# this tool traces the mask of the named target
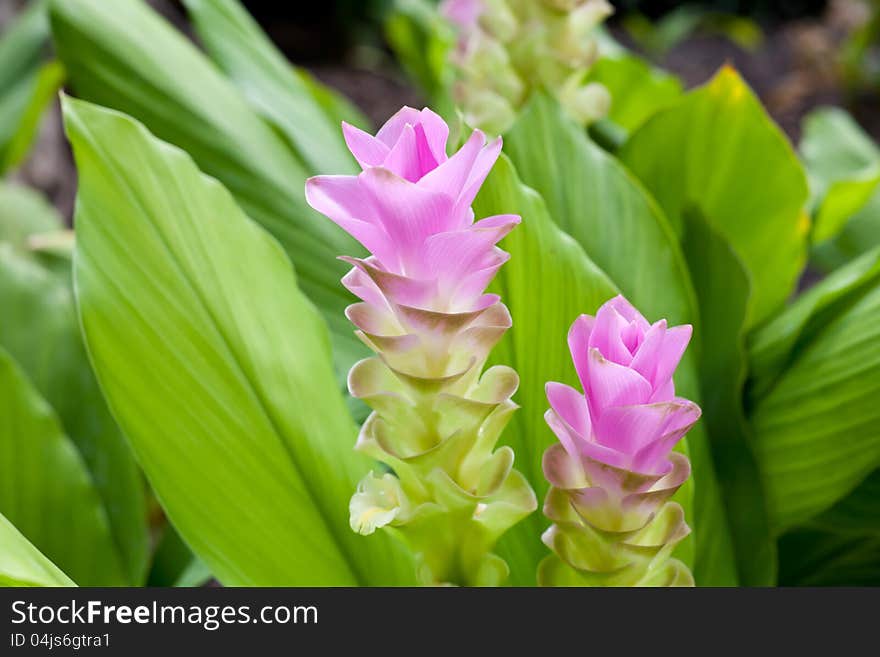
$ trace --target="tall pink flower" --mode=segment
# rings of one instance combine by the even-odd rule
[[[604,304],[595,316],[583,315],[573,323],[567,340],[584,393],[562,383],[548,383],[546,389],[551,407],[544,417],[560,442],[546,450],[543,469],[552,486],[544,511],[555,524],[545,533],[544,540],[557,554],[544,563],[543,574],[548,582],[566,581],[576,572],[584,582],[636,584],[688,583],[692,580],[682,563],[667,558],[673,546],[689,533],[680,506],[667,501],[689,476],[690,468],[687,458],[671,451],[701,415],[698,405],[676,395],[672,378],[692,335],[691,326],[667,327],[665,319],[651,324],[620,295]],[[569,549],[575,536],[580,547],[576,554]]]
[[[496,294],[486,294],[486,287],[509,256],[495,245],[521,221],[517,215],[501,215],[475,221],[471,204],[501,151],[501,139],[490,142],[477,130],[454,155],[446,157],[448,127],[435,112],[404,107],[373,136],[343,123],[345,141],[364,171],[355,176],[319,176],[306,181],[307,201],[358,240],[371,254],[366,258],[342,257],[353,266],[341,282],[362,301],[347,308],[346,315],[358,328],[357,334],[377,355],[354,364],[349,376],[349,391],[375,409],[363,426],[355,448],[387,464],[395,474],[367,475],[350,503],[352,529],[366,535],[385,525],[398,529],[421,559],[420,576],[424,583],[498,584],[506,577],[507,565],[490,550],[500,535],[537,505],[526,479],[513,469],[513,451],[508,447],[494,447],[516,405],[510,399],[519,382],[514,370],[499,365],[482,372],[489,351],[510,326],[510,315]]]
[[[307,202],[341,226],[372,253],[368,259],[349,258],[355,269],[342,281],[355,295],[380,309],[386,301],[420,309],[447,312],[476,312],[498,303],[498,296],[482,294],[508,255],[494,246],[521,220],[517,215],[494,216],[475,222],[471,205],[501,150],[501,138],[487,144],[485,135],[477,130],[454,156],[446,157],[447,125],[430,109],[416,110],[405,107],[387,122],[374,137],[354,127],[342,124],[347,144],[364,171],[356,176],[317,176],[306,183]]]

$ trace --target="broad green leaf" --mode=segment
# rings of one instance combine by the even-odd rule
[[[685,262],[674,234],[657,205],[620,163],[588,139],[582,130],[567,119],[556,102],[543,95],[535,95],[505,138],[505,149],[525,183],[543,195],[551,218],[581,245],[586,253],[649,319],[667,318],[671,324],[696,322],[695,301]],[[692,525],[696,539],[695,577],[700,585],[729,584],[735,581],[730,541],[705,431],[700,423],[690,433],[687,439],[694,472],[695,507]],[[678,373],[677,382],[680,394],[699,401],[699,389],[696,377],[696,349],[690,349]],[[701,340],[698,327],[695,342]],[[545,289],[534,293],[548,294]]]
[[[599,59],[591,68],[587,80],[601,83],[610,91],[612,102],[608,118],[627,131],[633,131],[658,110],[675,102],[682,95],[682,84],[675,76],[650,66],[647,62],[629,53],[616,56],[606,56]]]
[[[808,325],[809,339],[800,343],[791,352],[786,368],[754,402],[751,418],[755,431],[755,448],[764,478],[772,525],[777,532],[810,518],[829,507],[850,492],[870,472],[880,465],[880,406],[876,403],[880,389],[880,351],[873,347],[880,342],[880,281],[875,277],[870,285],[855,286],[834,304],[826,304],[819,325]],[[810,298],[804,303],[813,304],[815,299]]]
[[[292,153],[284,139],[256,114],[234,87],[201,52],[139,0],[114,0],[112,6],[103,0],[52,0],[50,17],[55,45],[76,93],[85,99],[125,112],[145,124],[155,135],[187,151],[204,172],[221,180],[245,212],[275,236],[295,263],[303,290],[328,321],[334,342],[334,355],[340,375],[367,351],[353,333],[343,311],[352,298],[338,282],[348,268],[335,257],[341,254],[358,255],[363,251],[349,236],[306,206],[303,189],[308,170]]]
[[[787,585],[826,586],[880,586],[880,469],[869,476],[848,496],[808,523],[783,536],[780,541],[780,583]]]
[[[0,511],[35,547],[79,584],[85,586],[116,586],[128,584],[127,578],[114,546],[104,508],[84,463],[74,444],[65,436],[51,407],[40,395],[8,353],[0,348]]]
[[[0,512],[0,563],[0,587],[14,586],[43,587],[65,587],[76,586],[73,582],[22,535],[8,519]]]
[[[588,139],[580,128],[566,118],[558,104],[547,96],[536,94],[505,137],[505,149],[525,184],[533,188],[543,196],[552,219],[565,231],[578,241],[590,257],[646,315],[667,317],[672,324],[693,320],[694,298],[681,250],[661,211],[622,165]]]
[[[815,246],[812,255],[812,262],[826,271],[830,271],[850,261],[868,250],[880,245],[880,190],[878,190],[870,198],[864,206],[849,219],[841,232],[835,237]]]
[[[815,211],[815,216],[812,239],[814,243],[822,242],[838,234],[849,219],[865,206],[874,194],[880,181],[880,150],[844,109],[825,107],[810,113],[804,121],[804,133],[800,143],[801,154],[810,177],[810,185]]]
[[[223,583],[230,585],[313,585],[396,584],[413,582],[413,562],[385,534],[366,540],[348,527],[348,500],[369,464],[353,451],[356,432],[333,376],[326,326],[297,286],[292,267],[277,242],[246,217],[220,183],[201,173],[187,154],[151,136],[143,126],[119,113],[80,101],[66,100],[65,117],[79,172],[75,277],[80,318],[94,369],[110,406],[169,517],[188,545]]]
[[[66,434],[78,451],[94,484],[109,522],[115,550],[129,585],[143,584],[148,555],[148,542],[143,481],[128,446],[110,414],[88,361],[80,331],[69,273],[59,275],[7,244],[0,244],[0,334],[0,345],[14,357],[38,391],[54,409]]]
[[[735,548],[740,584],[753,586],[775,584],[776,570],[775,538],[771,535],[763,493],[763,486],[751,444],[751,434],[743,412],[743,391],[747,370],[744,329],[751,290],[746,272],[726,241],[717,234],[706,220],[697,214],[688,214],[686,218],[683,246],[701,310],[700,335],[703,348],[700,354],[699,368],[705,424],[711,441],[712,453]]]
[[[26,153],[35,133],[39,118],[61,81],[60,69],[57,65],[43,66],[42,62],[49,35],[45,1],[39,0],[33,2],[6,30],[0,38],[0,173],[19,163]]]
[[[8,242],[18,249],[27,249],[28,238],[34,234],[58,231],[63,228],[63,222],[56,210],[47,200],[33,189],[17,184],[6,182],[0,182],[0,242]]]
[[[307,85],[237,0],[183,0],[200,40],[211,57],[238,87],[260,115],[264,117],[285,136],[296,154],[312,173],[349,174],[359,170],[342,137],[339,124],[332,121],[313,97]]]
[[[819,191],[826,191],[829,183],[836,180],[856,175],[880,161],[880,149],[871,136],[848,111],[839,107],[826,106],[817,108],[805,116],[802,125],[802,135],[799,147],[808,169],[809,176],[815,176],[819,185]]]
[[[880,182],[880,162],[878,164],[848,179],[837,181],[831,184],[816,214],[812,238],[813,242],[817,244],[834,237],[840,233],[847,221],[865,207],[872,198]]]
[[[838,108],[822,108],[809,114],[804,122],[800,150],[810,178],[815,218],[813,242],[819,244],[815,255],[818,263],[830,270],[880,243],[880,149],[848,113]]]
[[[513,327],[493,352],[493,362],[513,367],[520,376],[520,387],[515,399],[520,406],[501,439],[514,449],[517,468],[529,479],[542,505],[548,486],[541,467],[543,452],[556,440],[542,418],[548,406],[543,387],[548,380],[577,384],[566,341],[568,329],[579,314],[594,311],[605,301],[617,293],[615,286],[591,261],[580,246],[553,223],[540,196],[521,184],[509,160],[502,155],[485,182],[474,205],[477,217],[514,212],[521,214],[523,221],[501,244],[512,256],[500,271],[492,287],[512,312]],[[536,565],[549,553],[539,537],[549,524],[538,507],[539,511],[513,527],[502,540],[501,553],[511,566],[511,585],[535,585]]]
[[[809,221],[803,209],[807,199],[807,186],[804,173],[786,138],[766,113],[758,100],[733,68],[725,67],[707,85],[686,95],[681,102],[656,114],[631,136],[621,151],[621,158],[652,192],[680,234],[683,227],[682,218],[692,207],[700,212],[730,244],[747,271],[753,287],[747,325],[751,329],[781,306],[794,289],[806,258],[806,240]]]
[[[752,406],[766,394],[800,351],[858,296],[880,281],[880,246],[837,270],[799,296],[794,302],[764,326],[749,336],[750,381],[749,394]]]

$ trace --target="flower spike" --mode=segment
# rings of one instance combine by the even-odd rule
[[[429,109],[402,108],[374,136],[344,123],[343,132],[350,150],[363,169],[357,176],[318,176],[306,181],[308,203],[352,235],[371,253],[367,258],[342,257],[353,267],[341,282],[361,301],[348,307],[346,314],[375,356],[356,363],[349,372],[349,391],[374,409],[362,428],[356,448],[388,466],[393,473],[371,473],[361,481],[350,505],[352,530],[366,535],[382,527],[398,532],[421,558],[419,577],[424,584],[498,585],[508,574],[507,564],[490,550],[507,529],[538,506],[526,478],[512,468],[513,451],[495,446],[516,405],[511,399],[519,383],[515,371],[501,365],[482,371],[489,352],[512,323],[509,313],[497,295],[485,293],[486,287],[509,256],[495,245],[521,221],[517,215],[502,215],[476,220],[470,206],[501,151],[501,139],[490,141],[477,130],[453,156],[446,157],[447,124]]]
[[[585,125],[605,117],[612,101],[604,85],[585,80],[599,53],[595,28],[614,11],[608,0],[444,0],[440,11],[458,29],[458,43],[452,56],[457,72],[457,78],[453,91],[456,101],[462,108],[466,122],[496,134],[504,133],[512,124],[517,111],[535,89],[545,90],[555,95],[566,110],[579,123]]]
[[[667,328],[665,319],[651,324],[621,295],[601,306],[595,317],[582,314],[570,328],[568,343],[583,392],[554,381],[545,386],[550,407],[544,417],[560,442],[549,447],[543,457],[543,470],[551,486],[544,505],[544,513],[553,523],[541,539],[555,552],[539,565],[539,583],[547,586],[693,586],[692,574],[683,563],[669,557],[675,545],[690,532],[680,505],[669,500],[691,473],[686,456],[670,451],[700,417],[700,408],[689,400],[675,396],[672,376],[690,340],[692,329],[689,325]]]

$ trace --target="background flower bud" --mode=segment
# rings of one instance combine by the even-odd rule
[[[614,10],[606,0],[457,0],[447,0],[440,10],[459,29],[459,44],[453,56],[458,74],[454,89],[454,97],[474,125],[492,134],[504,133],[512,124],[517,110],[527,99],[532,90],[549,91],[557,96],[574,119],[584,125],[604,117],[608,110],[610,97],[599,92],[597,83],[581,89],[581,83],[598,55],[598,47],[593,31]],[[488,108],[478,107],[478,102],[492,102]]]

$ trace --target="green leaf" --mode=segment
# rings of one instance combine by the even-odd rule
[[[339,126],[344,121],[368,132],[372,128],[370,120],[362,113],[358,107],[341,94],[336,92],[328,86],[319,81],[305,69],[294,68],[294,71],[335,126]]]
[[[187,581],[192,581],[193,577],[186,572],[192,570],[195,576],[199,571],[206,570],[210,579],[211,573],[198,557],[195,557],[186,544],[171,524],[166,522],[153,556],[153,562],[150,566],[150,574],[147,580],[147,586],[200,586],[202,582],[191,584],[178,584],[185,576]],[[199,564],[197,570],[193,564]]]
[[[453,80],[453,69],[450,63],[450,55],[456,39],[453,28],[439,13],[434,5],[426,0],[393,0],[392,7],[386,19],[384,32],[387,40],[404,69],[431,101],[433,109],[450,120],[455,112],[450,92]]]
[[[804,120],[800,149],[810,180],[810,185],[817,216],[813,232],[813,240],[818,243],[837,234],[845,222],[868,201],[880,181],[880,150],[846,111],[835,107],[823,107],[810,113]]]
[[[512,312],[513,327],[492,353],[493,362],[514,367],[520,376],[520,387],[515,399],[520,406],[501,439],[515,450],[517,468],[527,477],[541,502],[549,489],[541,467],[543,451],[556,440],[543,419],[547,406],[544,388],[546,381],[553,380],[577,384],[566,341],[568,329],[579,314],[592,311],[617,292],[616,287],[591,261],[580,246],[553,223],[540,196],[520,182],[509,160],[502,156],[486,180],[473,207],[479,218],[516,210],[524,220],[501,244],[512,256],[500,271],[492,287]],[[512,528],[501,541],[501,553],[511,567],[510,584],[519,586],[534,585],[538,563],[549,553],[539,538],[550,522],[539,511]]]
[[[128,585],[140,585],[144,579],[148,555],[148,541],[143,481],[128,446],[110,414],[88,361],[80,332],[69,274],[58,275],[24,254],[17,252],[8,244],[0,244],[0,306],[5,310],[0,325],[0,345],[15,358],[41,395],[50,403],[87,468],[108,519],[117,556],[123,567]]]
[[[802,168],[784,135],[772,121],[750,89],[732,68],[724,67],[707,85],[686,95],[681,102],[656,114],[632,135],[621,151],[621,158],[656,197],[679,233],[683,229],[682,217],[692,208],[697,209],[730,244],[747,271],[753,285],[747,327],[754,327],[779,308],[793,291],[805,261],[808,220],[803,208],[807,200],[807,184]]]
[[[0,171],[11,169],[25,159],[37,134],[45,110],[54,99],[64,80],[64,71],[59,63],[53,61],[42,66],[32,75],[14,87],[11,92],[0,100],[0,158]]]
[[[237,86],[259,114],[264,117],[284,135],[299,158],[312,173],[351,174],[359,170],[342,137],[339,124],[333,122],[313,97],[308,86],[271,42],[237,0],[183,0],[200,39],[210,56]]]
[[[880,586],[880,469],[866,478],[852,493],[803,527],[798,527],[780,539],[780,583],[787,585],[822,586]]]
[[[682,84],[675,76],[650,66],[647,62],[634,55],[627,53],[616,56],[606,56],[599,59],[590,69],[587,79],[604,85],[611,94],[612,101],[608,118],[627,131],[635,130],[657,111],[675,102],[682,94]]]
[[[751,290],[746,272],[727,242],[699,214],[687,214],[683,245],[701,309],[700,336],[703,347],[700,355],[699,369],[705,422],[711,441],[712,453],[735,548],[739,580],[743,585],[762,586],[775,584],[776,575],[776,542],[770,531],[760,474],[752,448],[750,431],[743,412],[743,391],[747,370],[744,329]]]
[[[169,517],[186,542],[222,582],[229,585],[309,585],[397,584],[413,582],[413,562],[387,536],[364,539],[348,529],[348,500],[369,464],[353,451],[356,432],[333,376],[326,326],[298,287],[291,266],[277,242],[248,219],[219,182],[202,174],[187,154],[155,138],[129,117],[80,101],[66,100],[65,117],[79,172],[75,277],[80,316],[91,359],[106,398]]]
[[[542,195],[553,220],[579,243],[587,254],[619,287],[624,294],[650,319],[666,318],[673,324],[697,321],[693,293],[684,260],[672,230],[657,205],[620,163],[589,140],[581,129],[568,120],[556,102],[543,95],[536,95],[520,115],[516,123],[505,137],[505,148],[524,182]],[[695,505],[693,518],[689,518],[696,540],[695,578],[702,585],[733,583],[735,576],[729,536],[704,428],[698,424],[688,435],[687,443],[694,470]],[[699,400],[694,348],[687,353],[676,380],[680,394]]]
[[[708,13],[706,8],[690,5],[681,5],[658,20],[654,21],[635,11],[623,16],[622,23],[629,36],[643,49],[658,56],[667,52],[695,32]]]
[[[856,489],[846,497],[838,502],[831,508],[810,521],[808,526],[830,532],[864,535],[872,535],[880,537],[880,470],[876,470],[862,481]],[[877,561],[880,562],[880,553],[877,553]]]
[[[813,242],[820,245],[815,253],[818,263],[827,269],[831,269],[880,243],[880,149],[848,113],[838,108],[822,108],[809,114],[803,123],[803,135],[800,145],[801,154],[809,174],[815,219]]]
[[[213,576],[208,566],[198,559],[194,559],[186,567],[174,584],[175,587],[188,587],[186,588],[200,587],[210,582]]]
[[[32,189],[21,185],[0,181],[0,242],[10,242],[16,249],[27,250],[29,237],[35,234],[58,231],[63,228],[62,219],[53,206],[42,196]]]
[[[129,583],[113,544],[106,513],[88,472],[74,444],[65,436],[51,407],[39,394],[6,351],[0,348],[0,511],[29,541],[75,581],[84,586],[119,586]]]
[[[212,579],[211,571],[199,558],[195,556],[171,524],[166,521],[156,548],[150,569],[147,586],[154,587],[200,587]]]
[[[49,36],[45,1],[35,1],[9,26],[0,39],[0,173],[19,163],[27,152],[34,136],[44,109],[61,83],[62,73],[57,63],[43,67],[42,60]]]
[[[748,390],[752,405],[756,404],[772,388],[780,374],[790,366],[793,360],[825,326],[844,310],[850,303],[880,281],[880,246],[837,270],[799,296],[794,302],[765,325],[749,336],[750,381]]]
[[[73,582],[22,535],[6,517],[0,514],[0,583],[0,587],[14,586],[43,587],[65,587],[76,586]]]
[[[20,14],[4,31],[0,43],[0,89],[7,90],[14,86],[17,81],[37,70],[41,64],[48,40],[49,34],[46,16],[46,0],[33,0],[25,11]]]
[[[815,246],[812,255],[812,262],[820,268],[826,271],[830,271],[850,261],[866,251],[880,245],[880,191],[875,191],[865,205],[849,219],[841,232],[835,237]]]
[[[142,121],[155,135],[187,151],[204,172],[219,179],[229,189],[242,209],[278,239],[297,267],[302,289],[322,313],[330,326],[338,372],[343,373],[367,351],[355,337],[343,313],[352,296],[338,283],[348,267],[335,259],[338,254],[360,255],[363,249],[341,230],[308,208],[303,191],[308,170],[291,152],[285,140],[255,113],[231,83],[189,42],[139,0],[114,0],[111,6],[103,0],[53,0],[50,14],[55,45],[77,94],[85,99],[116,109]]]
[[[876,402],[880,387],[880,351],[872,347],[880,342],[880,282],[875,273],[870,284],[851,285],[845,294],[840,293],[841,279],[832,279],[828,287],[807,295],[779,320],[781,327],[789,322],[796,327],[801,326],[799,339],[786,338],[785,342],[794,344],[785,360],[785,368],[769,386],[763,385],[761,395],[755,398],[751,418],[755,431],[755,449],[764,478],[772,527],[780,532],[825,510],[852,490],[870,472],[880,465],[880,407]],[[804,308],[817,310],[813,321],[803,322]],[[789,330],[787,336],[798,332]]]
[[[880,586],[880,535],[856,536],[805,528],[786,534],[780,541],[780,586]]]
[[[815,218],[812,239],[814,243],[819,243],[832,238],[839,234],[846,224],[847,220],[856,215],[872,198],[875,191],[880,183],[880,163],[849,179],[837,181],[831,184],[819,208]]]

